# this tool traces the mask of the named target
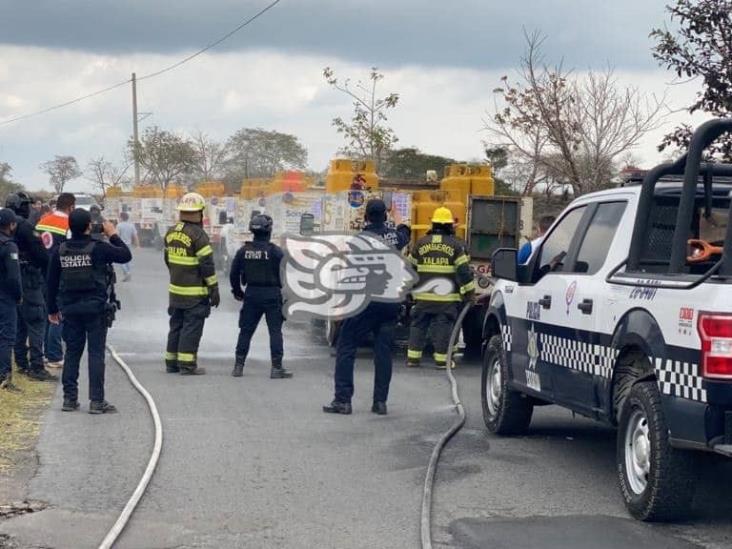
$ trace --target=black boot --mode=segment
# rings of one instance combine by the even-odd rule
[[[90,401],[89,412],[91,414],[112,414],[118,411],[116,407],[105,400],[103,401]]]
[[[243,371],[245,364],[245,357],[241,355],[237,355],[235,359],[235,364],[232,373],[232,377],[243,377]]]
[[[205,368],[201,367],[196,367],[192,369],[188,368],[181,368],[180,371],[180,375],[188,375],[192,376],[205,375],[206,372]]]
[[[372,407],[371,411],[376,414],[379,415],[387,415],[387,407],[386,402],[380,401],[374,401]]]
[[[64,398],[63,404],[62,407],[62,411],[74,411],[78,410],[80,406],[78,400],[74,399],[72,399]]]
[[[293,373],[287,370],[283,367],[281,363],[273,363],[270,376],[271,379],[280,379],[291,378],[293,377]]]
[[[323,407],[323,412],[328,413],[336,414],[349,415],[352,413],[352,406],[350,402],[342,402],[335,400],[330,403],[332,404]]]
[[[27,377],[33,380],[38,381],[53,382],[58,381],[58,377],[50,373],[43,368],[33,369],[24,372]]]

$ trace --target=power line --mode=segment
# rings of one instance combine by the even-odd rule
[[[220,44],[263,15],[282,0],[275,0],[254,15],[245,20],[232,30],[220,38],[194,53],[177,62],[157,71],[142,76],[137,79],[139,81],[156,77],[179,67]],[[46,108],[12,118],[0,121],[0,126],[2,126],[37,116],[72,105],[85,100],[108,92],[130,83],[131,79],[126,80],[83,96]]]

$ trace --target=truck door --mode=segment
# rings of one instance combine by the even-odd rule
[[[542,245],[531,259],[528,268],[534,273],[532,279],[534,283],[530,285],[522,285],[519,293],[525,300],[521,318],[512,318],[512,354],[517,359],[512,362],[514,379],[520,383],[523,379],[526,387],[535,391],[547,398],[552,398],[554,394],[553,358],[551,354],[557,333],[557,325],[564,323],[566,314],[563,300],[568,286],[567,276],[563,271],[566,260],[576,246],[578,230],[587,212],[587,206],[582,205],[567,211],[546,236]]]

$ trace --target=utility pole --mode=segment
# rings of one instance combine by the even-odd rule
[[[132,81],[133,125],[133,137],[134,147],[133,151],[134,169],[134,176],[135,186],[140,186],[140,168],[137,153],[137,147],[139,146],[138,131],[138,118],[137,99],[136,78],[136,74],[132,73],[131,83]]]

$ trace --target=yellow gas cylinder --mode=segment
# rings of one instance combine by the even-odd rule
[[[466,206],[464,202],[452,201],[446,201],[443,205],[451,211],[455,220],[455,231],[457,236],[464,239],[465,238],[466,210]]]
[[[217,181],[204,181],[206,182],[199,183],[196,187],[196,192],[207,198],[215,196],[224,196],[225,192],[225,187],[223,182]]]
[[[471,187],[470,191],[472,195],[487,196],[492,196],[495,192],[494,181],[492,173],[492,169],[490,165],[476,165],[470,167],[471,177]]]
[[[467,202],[467,198],[471,191],[471,181],[469,171],[469,166],[464,164],[454,164],[446,167],[445,171],[445,175],[440,184],[441,190],[450,192],[452,198],[458,201]]]
[[[122,188],[118,186],[112,186],[108,188],[106,192],[106,196],[110,198],[117,198],[122,196],[123,192]]]
[[[181,186],[174,183],[170,183],[166,188],[164,197],[169,199],[173,199],[177,200],[181,198],[185,194],[186,190]]]
[[[359,190],[376,189],[379,187],[379,178],[375,171],[374,165],[372,161],[357,161],[346,159],[336,159],[331,161],[326,178],[326,192],[333,193],[355,189]]]

